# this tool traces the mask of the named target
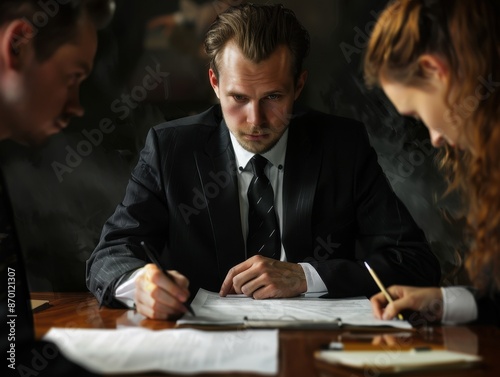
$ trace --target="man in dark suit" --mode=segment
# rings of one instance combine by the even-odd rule
[[[77,0],[60,4],[56,2],[33,0],[0,0],[0,142],[0,149],[8,139],[27,146],[40,145],[51,135],[66,127],[72,116],[80,116],[84,113],[79,101],[79,85],[90,73],[96,51],[97,29],[108,23],[114,11],[114,2],[110,0]],[[2,375],[31,376],[89,376],[93,374],[67,360],[53,343],[35,340],[34,328],[28,284],[6,183],[0,169],[0,271],[2,284],[0,284],[0,317],[3,329],[0,342],[0,348],[3,356]]]
[[[379,290],[361,261],[368,261],[384,283],[407,282],[418,285],[437,285],[441,270],[424,236],[401,201],[396,197],[382,171],[362,125],[355,121],[295,107],[295,103],[305,84],[307,73],[301,66],[309,48],[309,35],[290,10],[279,6],[249,4],[232,8],[220,15],[207,33],[205,46],[210,62],[209,78],[220,104],[199,115],[158,125],[150,131],[137,166],[133,172],[123,201],[105,224],[99,244],[87,263],[87,285],[101,303],[110,306],[128,304],[150,318],[170,318],[185,312],[184,302],[201,287],[221,294],[242,293],[257,299],[296,296],[305,292],[324,292],[333,297],[371,295]],[[140,244],[142,240],[159,254],[162,264],[171,271],[175,281],[168,280],[157,267],[149,262]]]

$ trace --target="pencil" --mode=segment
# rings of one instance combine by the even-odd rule
[[[141,245],[149,259],[164,273],[167,278],[171,280],[175,285],[175,280],[173,276],[165,269],[163,267],[150,248],[146,245],[144,241],[141,241]],[[195,313],[190,304],[186,302],[184,305],[189,311],[195,317]]]
[[[369,272],[384,295],[389,303],[390,303],[394,302],[392,298],[378,277],[373,269],[369,266],[367,262],[364,262],[365,265]],[[400,320],[404,319],[402,315],[400,313],[397,315]]]

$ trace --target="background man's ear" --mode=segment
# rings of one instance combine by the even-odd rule
[[[19,19],[11,22],[0,36],[0,52],[3,58],[6,67],[17,70],[22,66],[25,57],[28,51],[33,45],[32,40],[36,33],[31,24]]]

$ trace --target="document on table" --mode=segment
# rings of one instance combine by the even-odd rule
[[[43,300],[31,299],[30,301],[32,310],[33,312],[37,312],[45,309],[49,307],[50,305],[48,300]]]
[[[239,325],[249,327],[287,327],[334,328],[348,325],[353,326],[385,326],[403,329],[413,329],[408,321],[395,320],[385,321],[377,319],[373,316],[370,301],[366,298],[332,299],[302,297],[258,300],[242,295],[230,295],[226,297],[220,297],[218,293],[208,291],[200,289],[191,304],[197,316],[187,314],[177,321],[178,326],[189,325]]]
[[[141,328],[129,328],[116,330],[52,328],[43,338],[57,344],[63,354],[69,359],[96,373],[103,374],[116,374],[153,371],[175,373],[243,372],[275,375],[278,371],[278,330],[270,330],[218,331],[214,332],[186,329],[152,330]]]
[[[479,365],[483,359],[479,356],[444,350],[412,351],[393,351],[379,350],[377,351],[317,351],[315,354],[316,359],[332,364],[353,368],[363,371],[372,370],[380,373],[396,373],[414,371],[422,371],[445,370],[468,368]]]

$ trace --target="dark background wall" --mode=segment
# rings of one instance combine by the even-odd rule
[[[208,82],[206,62],[201,51],[201,39],[205,25],[200,19],[210,19],[223,9],[220,1],[193,1],[199,7],[198,18],[169,30],[161,26],[152,27],[152,20],[179,10],[179,2],[172,0],[118,0],[116,15],[111,25],[100,33],[100,43],[93,73],[82,88],[81,97],[87,112],[83,118],[74,120],[64,132],[51,138],[46,145],[34,152],[9,143],[7,150],[9,157],[5,169],[9,185],[32,290],[85,291],[85,262],[97,243],[102,226],[122,199],[130,171],[134,166],[148,129],[160,122],[196,113],[209,107],[215,100]],[[375,20],[385,1],[341,0],[282,0],[284,5],[294,10],[311,35],[311,52],[305,66],[309,69],[308,83],[300,101],[304,104],[329,113],[351,117],[364,122],[383,168],[395,192],[399,195],[424,231],[442,265],[444,284],[460,282],[456,274],[464,248],[461,240],[462,222],[458,200],[454,197],[441,198],[446,184],[434,165],[435,153],[430,144],[428,133],[423,125],[400,117],[380,91],[368,91],[363,84],[361,65],[362,53]]]

